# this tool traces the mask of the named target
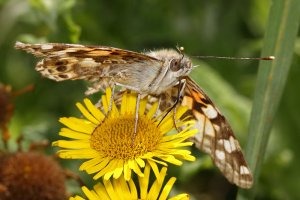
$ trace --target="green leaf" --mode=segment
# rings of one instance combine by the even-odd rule
[[[253,188],[247,191],[240,192],[237,199],[253,199],[255,195],[256,184],[266,149],[271,128],[282,94],[288,75],[290,67],[299,24],[300,12],[300,0],[274,0],[271,7],[264,44],[262,52],[262,56],[274,55],[277,58],[273,61],[262,61],[260,62],[252,112],[249,127],[249,131],[248,142],[246,152],[246,158],[253,173],[254,177],[254,184]]]
[[[78,43],[81,32],[81,27],[75,23],[70,12],[66,12],[68,13],[64,14],[64,19],[67,26],[69,32],[69,36],[72,43]]]

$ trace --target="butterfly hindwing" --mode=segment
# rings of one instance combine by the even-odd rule
[[[251,188],[253,181],[251,173],[244,158],[243,154],[238,141],[237,141],[229,124],[223,115],[219,111],[211,100],[197,84],[190,78],[186,76],[186,86],[183,97],[182,104],[187,106],[190,108],[192,115],[196,121],[196,127],[199,131],[193,139],[197,148],[198,148],[204,152],[209,154],[215,164],[230,182],[235,184],[242,188]]]

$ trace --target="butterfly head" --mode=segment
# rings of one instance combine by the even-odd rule
[[[192,69],[192,64],[190,59],[183,54],[181,54],[177,53],[179,54],[175,56],[170,58],[169,63],[169,70],[172,75],[176,77],[179,77],[184,76],[190,73]]]
[[[167,76],[174,78],[178,78],[186,75],[190,73],[193,67],[192,68],[192,63],[190,59],[185,55],[184,55],[182,51],[176,51],[172,49],[162,49],[164,50],[154,51],[150,52],[149,55],[154,57],[164,62],[164,66],[168,68]]]

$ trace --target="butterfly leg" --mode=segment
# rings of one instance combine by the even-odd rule
[[[175,129],[179,132],[180,132],[180,131],[177,126],[176,123],[176,107],[179,102],[180,102],[181,98],[182,95],[186,84],[186,80],[185,79],[181,79],[180,81],[179,79],[178,90],[177,97],[174,103],[168,110],[164,116],[163,116],[158,125],[158,127],[161,123],[169,113],[173,110],[174,114],[173,112],[173,121]]]
[[[158,105],[156,110],[153,116],[153,118],[156,118],[157,117],[159,113],[160,107],[162,100],[161,94],[160,96],[159,94],[158,101]]]
[[[108,110],[107,115],[108,116],[112,109],[112,106],[114,98],[115,88],[115,84],[113,84],[112,87],[112,93],[110,99]]]
[[[173,122],[174,126],[178,133],[179,132],[180,132],[179,128],[178,128],[176,123],[177,119],[176,120],[177,105],[180,101],[183,94],[183,93],[186,83],[185,79],[182,79],[179,81],[178,88],[177,98],[174,104],[173,115]]]
[[[89,88],[85,91],[85,95],[90,95],[98,92],[104,88],[102,88],[103,86],[102,85],[97,82],[95,83],[90,87],[87,87]],[[105,88],[108,86],[104,87]]]
[[[176,115],[177,109],[176,104],[173,110],[173,124],[178,133],[180,132],[179,128],[177,127],[176,120]]]
[[[140,103],[141,95],[140,93],[137,94],[136,107],[135,114],[134,129],[134,133],[132,137],[132,144],[133,146],[136,137],[138,125],[138,121],[139,115],[138,117],[139,111],[139,107]],[[138,91],[138,89],[133,87],[130,87],[126,85],[121,84],[116,82],[114,85],[115,86],[120,86],[130,90],[137,91]],[[112,98],[113,96],[113,91],[112,93]],[[111,103],[110,105],[112,105]]]

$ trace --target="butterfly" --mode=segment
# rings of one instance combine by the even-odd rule
[[[144,96],[146,95],[170,97],[165,99],[162,103],[169,104],[175,102],[180,92],[180,104],[188,106],[190,116],[196,120],[196,127],[199,131],[193,139],[196,147],[209,155],[228,181],[242,188],[250,188],[253,183],[252,175],[243,155],[241,148],[228,122],[205,93],[188,75],[193,69],[191,60],[180,51],[169,49],[165,49],[141,53],[105,46],[93,46],[74,44],[60,44],[56,43],[38,44],[27,44],[16,41],[15,48],[24,50],[38,57],[44,58],[36,64],[36,70],[42,74],[42,76],[58,81],[84,79],[94,84],[87,90],[86,94],[91,94],[104,89],[108,86],[118,85],[130,90],[133,90]],[[178,85],[182,86],[178,89]]]

